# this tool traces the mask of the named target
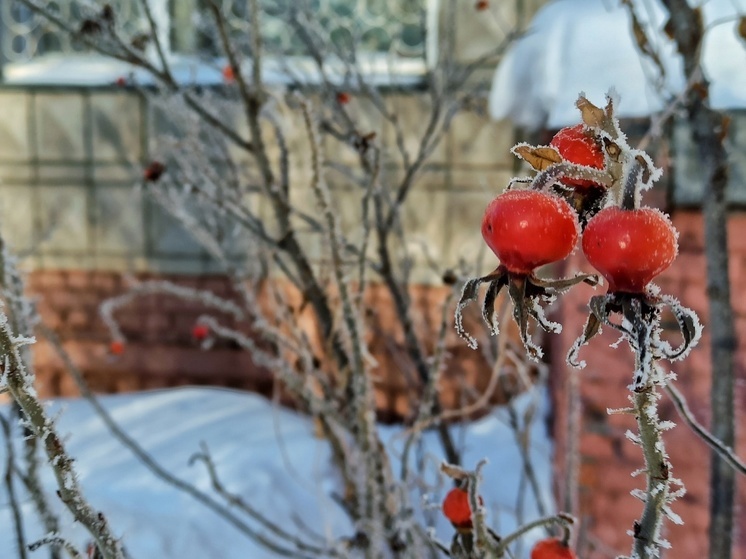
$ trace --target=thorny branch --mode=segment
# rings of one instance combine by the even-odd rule
[[[94,510],[84,497],[73,468],[73,460],[67,453],[51,419],[46,414],[33,386],[33,379],[27,372],[21,357],[20,351],[23,346],[33,342],[33,339],[18,339],[10,329],[6,315],[3,312],[0,316],[0,353],[5,357],[5,365],[0,383],[8,387],[11,397],[20,405],[25,417],[25,424],[42,443],[56,478],[59,497],[73,515],[92,535],[105,559],[124,559],[120,543],[113,534],[103,514]]]
[[[63,548],[72,559],[83,559],[83,557],[73,544],[61,537],[57,536],[47,536],[29,545],[29,551],[36,551],[44,546],[49,546],[55,549]]]
[[[15,488],[14,478],[15,462],[15,452],[11,427],[10,422],[0,413],[0,424],[6,444],[6,459],[4,479],[5,487],[7,493],[12,516],[13,525],[15,533],[17,550],[19,559],[26,559],[26,541],[23,520],[19,503]]]

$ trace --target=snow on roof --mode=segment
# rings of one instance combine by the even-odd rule
[[[129,84],[152,85],[155,80],[146,70],[121,61],[94,53],[47,54],[29,61],[10,63],[3,66],[3,83],[28,86],[105,86],[115,84],[119,78],[125,78]],[[384,53],[373,53],[359,57],[359,70],[372,85],[383,86],[410,87],[421,83],[426,71],[424,60],[388,56]],[[263,66],[263,78],[269,85],[308,84],[319,84],[321,80],[316,64],[310,57],[294,56],[290,57],[266,57]],[[208,59],[171,53],[168,57],[169,66],[175,80],[180,84],[213,85],[225,83],[222,71],[227,62],[222,58]],[[346,66],[338,60],[331,58],[324,63],[328,78],[334,83],[341,84],[345,78]],[[247,75],[251,70],[251,60],[245,60],[243,70]]]
[[[662,109],[671,97],[682,91],[684,83],[682,65],[674,44],[663,32],[667,17],[658,0],[633,0],[638,15],[666,71],[663,80],[651,60],[641,54],[632,36],[632,25],[628,10],[615,0],[555,0],[538,12],[526,35],[514,44],[496,70],[489,101],[491,115],[496,119],[508,118],[518,125],[533,130],[541,128],[555,129],[580,121],[574,104],[581,91],[594,103],[603,105],[606,92],[614,88],[621,99],[616,112],[621,117],[643,117]],[[711,104],[715,109],[746,108],[746,42],[737,35],[738,14],[746,14],[746,2],[742,0],[710,0],[701,2],[707,30],[703,51],[704,72],[711,83]]]

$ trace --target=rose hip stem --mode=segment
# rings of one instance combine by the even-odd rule
[[[642,173],[642,165],[637,161],[635,161],[629,171],[627,177],[622,194],[621,207],[626,210],[633,210],[637,208],[638,196],[637,187],[639,178]]]

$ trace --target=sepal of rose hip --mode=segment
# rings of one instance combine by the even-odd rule
[[[641,293],[614,292],[603,295],[592,297],[589,304],[591,311],[584,327],[582,335],[575,341],[568,354],[567,361],[572,367],[585,368],[585,362],[578,359],[580,349],[599,333],[604,324],[616,329],[628,343],[637,356],[637,365],[633,376],[634,380],[630,388],[636,392],[642,390],[651,383],[660,384],[665,382],[665,377],[656,373],[656,362],[661,359],[676,361],[684,358],[698,343],[702,334],[702,326],[696,314],[690,309],[683,306],[673,297],[655,294],[655,290],[649,289]],[[668,307],[676,318],[682,338],[682,344],[674,349],[667,341],[661,339],[661,329],[660,325],[662,310]]]

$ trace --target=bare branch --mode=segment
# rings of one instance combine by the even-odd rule
[[[26,543],[23,520],[18,499],[16,494],[14,480],[15,449],[10,422],[0,413],[0,423],[6,443],[6,461],[4,478],[6,490],[12,515],[13,525],[15,533],[18,555],[18,559],[27,559],[26,547]]]
[[[685,397],[673,384],[669,383],[665,389],[667,393],[671,398],[677,410],[682,418],[697,436],[701,439],[736,471],[746,476],[746,463],[729,447],[707,430],[696,418],[689,407]]]

